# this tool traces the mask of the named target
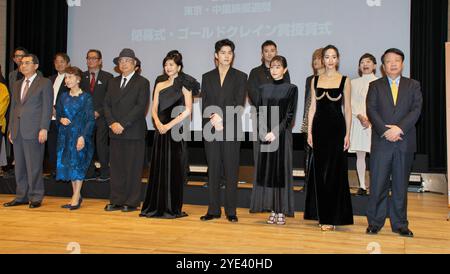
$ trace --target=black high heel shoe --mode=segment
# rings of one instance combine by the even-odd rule
[[[78,202],[78,205],[74,206],[70,205],[69,209],[72,210],[76,210],[80,208],[83,200],[81,196],[80,197],[80,198]]]

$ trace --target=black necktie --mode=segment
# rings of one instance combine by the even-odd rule
[[[127,81],[127,78],[123,78],[123,82],[120,88],[122,91],[124,89]]]

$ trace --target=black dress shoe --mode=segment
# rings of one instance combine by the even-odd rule
[[[367,229],[366,228],[366,233],[369,234],[374,235],[378,234],[378,233],[380,230],[380,228],[374,225],[369,225]]]
[[[126,205],[120,210],[123,212],[132,212],[137,211],[137,207],[127,206]]]
[[[15,200],[14,200],[10,202],[4,203],[4,207],[12,207],[22,205],[28,205],[28,202],[19,202]]]
[[[107,211],[115,211],[122,210],[123,207],[119,205],[111,204],[109,204],[105,206],[104,210]]]
[[[356,194],[358,196],[367,196],[368,194],[367,195],[367,190],[365,189],[359,188]]]
[[[400,236],[405,237],[414,237],[414,235],[412,231],[407,228],[401,228],[397,230],[393,230],[394,233],[398,233]]]
[[[232,215],[234,216],[227,216],[227,220],[230,222],[238,222],[238,219],[236,215]]]
[[[215,219],[218,219],[222,216],[218,215],[215,215],[207,214],[205,215],[200,217],[200,220],[203,221],[207,221]]]
[[[97,180],[97,181],[102,182],[106,182],[110,180],[110,177],[108,176],[100,176]]]
[[[33,208],[32,209],[41,207],[41,202],[31,202],[29,206],[29,208]]]

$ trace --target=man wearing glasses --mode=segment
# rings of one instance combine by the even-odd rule
[[[10,98],[12,98],[12,92],[13,86],[16,81],[22,80],[24,76],[20,71],[20,66],[22,59],[24,55],[29,54],[28,50],[22,47],[17,47],[13,52],[11,58],[14,62],[17,68],[9,73],[8,80],[8,90],[10,93]],[[10,143],[8,139],[5,144],[6,144],[6,153],[8,165],[6,168],[6,177],[14,177],[14,168],[12,163],[14,162],[14,158],[12,145]],[[9,121],[9,108],[6,115],[6,120]],[[38,70],[37,72],[38,76],[43,77],[42,73]]]
[[[148,80],[135,71],[137,63],[141,63],[132,49],[123,49],[113,62],[119,66],[121,75],[113,79],[109,83],[105,99],[104,110],[106,120],[110,130],[110,152],[111,182],[110,203],[105,208],[106,211],[116,211],[129,212],[136,211],[141,202],[141,183],[145,152],[145,138],[147,131],[146,118],[146,112],[150,96],[150,84]]]
[[[98,160],[100,163],[100,173],[98,179],[95,170],[95,159],[93,158],[86,175],[86,180],[93,180],[97,179],[99,181],[105,182],[109,180],[110,176],[109,167],[109,149],[108,140],[109,142],[108,132],[109,132],[104,113],[104,104],[108,83],[113,77],[113,75],[102,70],[102,54],[100,50],[92,49],[87,52],[86,61],[88,69],[83,75],[80,86],[82,90],[91,94],[93,99],[94,109],[94,113],[96,121],[95,134],[95,143]]]
[[[36,208],[40,207],[44,196],[44,185],[42,174],[44,151],[51,119],[53,106],[53,90],[51,80],[37,75],[37,69],[39,66],[38,58],[32,54],[25,54],[22,58],[19,69],[23,75],[23,79],[13,84],[11,104],[11,111],[8,132],[9,141],[14,144],[16,185],[16,198],[12,201],[4,204],[5,207],[11,207],[20,205],[29,204],[29,208]]]
[[[17,67],[15,70],[10,72],[9,75],[9,90],[11,93],[13,85],[15,82],[23,79],[23,75],[19,70],[22,59],[24,55],[29,54],[28,50],[22,47],[17,47],[14,51],[11,57]],[[37,70],[38,75],[42,77],[43,76],[41,72]]]

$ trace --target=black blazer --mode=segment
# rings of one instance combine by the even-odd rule
[[[108,84],[111,79],[113,79],[113,74],[100,70],[97,77],[95,85],[93,94],[92,94],[94,110],[99,113],[100,117],[104,117],[104,102]],[[90,93],[90,75],[89,71],[83,72],[83,74],[80,86],[84,92]]]
[[[373,128],[372,133],[372,151],[389,151],[398,145],[402,152],[416,152],[416,130],[415,125],[419,118],[422,108],[422,94],[420,84],[418,81],[401,76],[396,106],[394,103],[390,86],[389,81],[387,77],[383,77],[370,83],[368,94],[366,100],[367,114]],[[382,136],[388,129],[385,125],[396,125],[401,128],[404,133],[402,137],[403,141],[392,143],[388,141]]]
[[[61,94],[64,92],[68,92],[69,90],[65,84],[65,82],[63,81],[60,86],[58,91],[56,101],[54,102],[58,102],[59,99]],[[52,83],[53,85],[55,81],[58,75],[59,74],[56,74],[51,76],[50,75],[49,79]]]
[[[136,73],[135,73],[123,90],[120,89],[122,76],[119,76],[110,80],[105,98],[104,109],[105,118],[109,127],[116,122],[120,123],[125,129],[121,135],[116,135],[110,129],[110,137],[115,139],[136,140],[145,139],[147,129],[146,120],[146,112],[149,101],[150,93],[150,83],[147,79]]]
[[[201,93],[202,103],[202,107],[203,113],[208,106],[218,106],[222,111],[223,117],[223,125],[226,129],[228,122],[232,122],[232,119],[241,119],[242,113],[234,115],[230,117],[226,117],[226,107],[229,106],[235,107],[240,106],[244,109],[246,97],[246,87],[247,75],[239,70],[232,68],[229,69],[223,83],[223,86],[220,85],[220,78],[219,72],[218,68],[206,73],[202,77]],[[209,118],[203,118],[203,127],[211,120]],[[238,131],[242,131],[242,127],[238,128],[235,127],[235,136]]]

